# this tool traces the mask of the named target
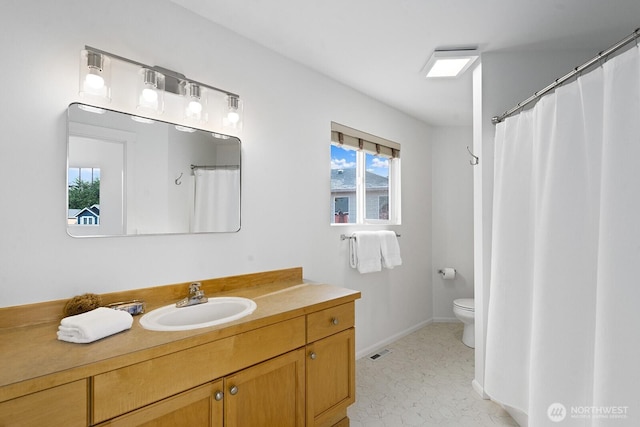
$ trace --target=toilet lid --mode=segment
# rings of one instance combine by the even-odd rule
[[[461,298],[463,299],[458,299],[454,300],[454,305],[462,309],[467,310],[474,311],[474,299],[472,298]]]

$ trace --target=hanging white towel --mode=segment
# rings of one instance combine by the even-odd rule
[[[400,250],[396,234],[394,231],[384,230],[379,232],[380,234],[380,241],[382,261],[382,266],[388,269],[392,269],[397,266],[401,266],[402,262],[400,254]]]
[[[132,315],[125,311],[110,309],[103,306],[88,312],[63,318],[60,323],[57,334],[59,340],[76,343],[89,343],[97,340],[131,328],[133,321]]]
[[[356,267],[361,274],[381,271],[382,268],[380,246],[380,235],[378,232],[366,231],[361,231],[359,232],[355,232],[353,236],[355,241],[352,246],[352,250],[355,249],[355,253],[352,252],[352,256],[356,261]]]

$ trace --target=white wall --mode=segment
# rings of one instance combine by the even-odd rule
[[[84,292],[103,293],[200,279],[303,266],[306,278],[361,290],[363,298],[356,304],[357,350],[365,353],[433,318],[431,263],[431,166],[430,127],[194,15],[167,1],[5,1],[0,19],[0,50],[3,56],[3,90],[0,102],[0,119],[3,131],[0,146],[0,307],[71,297]],[[243,134],[242,229],[238,234],[186,235],[75,239],[66,235],[66,107],[78,98],[79,53],[85,44],[145,63],[164,66],[200,81],[238,93],[245,102],[245,122]],[[402,268],[362,276],[348,267],[348,243],[339,239],[340,234],[354,231],[355,226],[333,227],[329,226],[330,124],[332,120],[402,143],[403,224],[393,228],[401,234]]]
[[[435,127],[431,137],[433,158],[432,167],[433,193],[432,198],[432,234],[433,268],[432,272],[434,321],[457,321],[453,312],[453,301],[458,298],[472,298],[474,279],[473,250],[473,167],[469,162],[471,158],[466,147],[472,145],[472,127]],[[456,269],[456,277],[452,280],[445,280],[438,274],[438,270],[445,267],[452,267]]]

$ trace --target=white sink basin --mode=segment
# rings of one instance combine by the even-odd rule
[[[145,329],[159,331],[177,331],[194,329],[217,325],[239,319],[250,314],[255,310],[257,306],[255,302],[249,299],[240,297],[218,297],[216,298],[209,298],[208,302],[179,308],[174,304],[169,305],[153,310],[141,317],[140,323]]]

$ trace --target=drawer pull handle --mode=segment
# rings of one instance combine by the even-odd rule
[[[317,358],[317,354],[315,352],[311,352],[310,351],[309,356],[311,360],[315,360]]]
[[[215,400],[217,401],[221,401],[223,398],[223,392],[221,391],[216,391],[214,395]]]
[[[334,325],[338,325],[339,323],[339,321],[337,317],[334,317],[331,319],[331,323]]]
[[[229,391],[231,395],[236,395],[238,392],[238,387],[236,386],[232,386]]]

